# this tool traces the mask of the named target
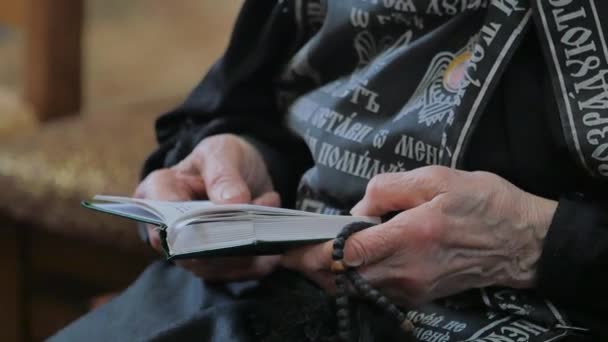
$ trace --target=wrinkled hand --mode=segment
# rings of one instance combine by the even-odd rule
[[[225,134],[208,137],[201,141],[189,156],[174,167],[154,171],[141,182],[135,193],[135,197],[159,200],[180,201],[208,199],[216,203],[251,203],[269,206],[280,206],[280,199],[278,193],[274,192],[271,180],[262,157],[254,147],[238,136]],[[224,258],[180,260],[177,263],[203,279],[210,281],[229,281],[260,278],[271,272],[279,263],[279,256],[264,256],[260,257],[228,257]],[[162,248],[159,235],[153,227],[149,225],[148,230],[151,245],[160,252]]]
[[[403,211],[388,221],[355,234],[346,243],[344,261],[347,265],[359,268],[363,276],[388,296],[403,304],[413,305],[470,289],[494,285],[528,289],[534,285],[536,265],[541,253],[542,243],[558,203],[525,192],[494,174],[483,172],[467,172],[436,166],[431,166],[407,172],[381,174],[370,180],[364,198],[350,211],[354,215],[381,216],[390,212]],[[330,273],[332,241],[326,243],[302,248],[289,253],[282,259],[285,266],[302,272],[330,291],[333,287],[333,278]]]

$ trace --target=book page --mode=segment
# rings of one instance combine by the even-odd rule
[[[200,212],[215,206],[209,201],[191,201],[183,202],[161,201],[114,196],[97,195],[93,198],[97,200],[122,203],[136,204],[150,211],[163,219],[164,223],[169,226],[174,224],[181,219],[188,216],[193,212]]]
[[[134,220],[159,226],[164,225],[164,220],[149,210],[140,206],[141,205],[130,203],[100,203],[102,202],[95,203],[83,202],[80,204],[87,208],[99,211],[105,213],[107,213]]]
[[[321,217],[325,215],[297,210],[270,207],[246,204],[234,204],[216,205],[209,201],[187,201],[181,202],[161,201],[113,196],[98,195],[93,198],[96,200],[123,203],[136,204],[152,212],[164,220],[167,226],[175,226],[177,222],[188,220],[193,218],[219,214],[226,217],[237,217],[246,216],[252,214],[266,216],[312,216]]]

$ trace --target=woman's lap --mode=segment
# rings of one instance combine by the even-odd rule
[[[204,341],[248,340],[246,332],[240,318],[253,304],[251,300],[238,298],[246,289],[256,284],[252,282],[231,284],[230,286],[215,286],[204,284],[197,278],[181,268],[166,262],[156,262],[149,266],[127,290],[102,307],[87,314],[53,336],[50,341],[136,341],[140,340],[189,339]]]
[[[144,340],[165,341],[248,341],[252,340],[279,341],[287,340],[316,341],[325,340],[334,333],[335,323],[331,304],[322,291],[293,273],[279,272],[260,282],[253,281],[221,285],[205,283],[188,272],[167,262],[156,262],[149,266],[129,288],[110,302],[82,317],[52,337],[49,341],[139,341]],[[529,317],[516,315],[496,309],[500,307],[516,308],[519,300],[524,303],[531,299],[523,295],[515,302],[501,302],[491,303],[495,310],[485,306],[494,297],[513,297],[507,289],[482,291],[487,298],[483,301],[473,292],[456,301],[450,300],[443,303],[433,303],[407,313],[416,320],[418,338],[433,336],[434,340],[451,341],[491,338],[498,335],[519,333],[526,336],[530,342],[551,340],[565,331],[553,330],[557,322],[551,322],[551,315],[539,316],[539,311]],[[370,336],[369,340],[385,341],[392,336],[392,323],[366,304],[358,303],[354,311],[362,334]],[[568,338],[567,341],[586,341],[582,338]]]

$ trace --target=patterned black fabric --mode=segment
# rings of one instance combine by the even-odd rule
[[[49,342],[78,341],[256,341],[274,342],[291,341],[297,342],[335,341],[335,315],[331,297],[299,275],[285,271],[280,271],[259,282],[252,281],[222,285],[204,283],[186,271],[167,262],[157,262],[149,267],[130,288],[109,303],[81,318],[51,338]],[[485,290],[482,298],[476,290],[432,304],[422,310],[409,312],[408,316],[421,328],[414,333],[417,341],[476,341],[481,342],[524,341],[597,341],[590,337],[570,332],[566,339],[553,339],[568,332],[564,329],[551,332],[545,326],[554,324],[546,320],[555,320],[544,312],[533,312],[535,324],[522,318],[529,313],[522,311],[530,306],[519,307],[517,303],[529,301],[526,297],[514,298],[514,293],[507,290]],[[364,301],[355,300],[353,313],[359,335],[355,339],[363,342],[382,341],[408,341],[394,321]]]

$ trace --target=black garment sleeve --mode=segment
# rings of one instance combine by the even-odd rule
[[[577,311],[583,312],[588,316],[592,312],[594,317],[584,317],[584,322],[590,320],[603,324],[608,316],[608,205],[586,201],[581,196],[561,197],[550,228],[544,242],[543,251],[539,262],[538,287],[541,293],[554,301]]]
[[[155,169],[174,165],[190,153],[200,140],[211,135],[229,133],[244,136],[258,148],[266,161],[276,189],[281,195],[284,207],[292,205],[299,178],[312,161],[308,150],[303,140],[291,133],[284,123],[284,113],[278,108],[275,87],[275,80],[296,47],[294,14],[290,2],[274,1],[246,1],[239,15],[227,49],[224,55],[210,70],[181,106],[157,119],[156,130],[159,147],[146,161],[143,171],[144,176]]]

